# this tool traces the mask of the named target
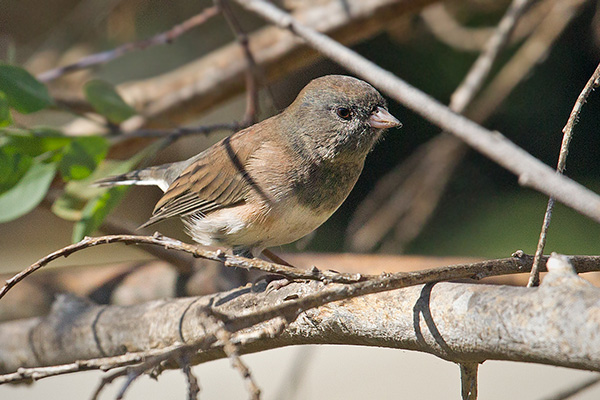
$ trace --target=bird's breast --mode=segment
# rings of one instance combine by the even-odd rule
[[[291,190],[298,203],[309,209],[316,210],[323,212],[335,211],[342,203],[346,198],[354,186],[363,168],[363,163],[347,162],[342,163],[336,162],[324,162],[317,164],[311,165],[302,172],[296,179],[292,181]]]

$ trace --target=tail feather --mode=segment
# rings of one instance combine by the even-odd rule
[[[162,175],[164,175],[164,168],[161,166],[157,166],[133,171],[119,175],[106,177],[98,180],[94,182],[94,185],[100,187],[108,187],[126,185],[143,185],[158,186],[163,192],[167,190],[170,185]]]

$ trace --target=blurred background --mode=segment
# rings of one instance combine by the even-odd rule
[[[439,129],[400,105],[390,101],[390,112],[403,122],[402,129],[389,131],[369,156],[358,183],[342,207],[311,236],[274,251],[281,253],[351,252],[487,258],[507,257],[518,248],[534,254],[547,199],[541,194],[519,186],[515,177],[485,157],[440,134]],[[555,167],[564,127],[576,98],[600,61],[600,3],[594,1],[542,0],[532,2],[480,94],[464,113],[490,129],[499,131],[543,162]],[[393,6],[362,18],[369,22],[350,32],[339,27],[328,32],[366,57],[447,105],[510,2],[506,1],[471,0],[436,3],[416,0],[403,8]],[[0,60],[24,67],[34,75],[78,60],[84,56],[148,38],[169,29],[212,5],[211,1],[91,0],[20,1],[2,0],[0,18]],[[428,355],[380,349],[324,346],[280,349],[246,357],[266,398],[365,398],[377,393],[377,398],[460,398],[459,367]],[[224,95],[213,97],[210,104],[191,98],[184,111],[158,111],[166,98],[151,91],[174,74],[185,75],[189,69],[203,70],[197,61],[230,45],[236,39],[223,16],[217,16],[170,42],[125,54],[105,64],[48,81],[49,92],[74,110],[84,102],[83,85],[94,77],[112,83],[127,102],[136,108],[145,121],[126,121],[134,128],[168,129],[242,120],[245,108],[243,77],[222,84]],[[71,242],[73,223],[57,217],[44,202],[31,213],[0,226],[0,273],[13,273]],[[330,73],[347,73],[343,68],[298,46],[280,62],[260,63],[261,41],[254,45],[250,34],[250,49],[257,52],[260,120],[283,110],[310,79]],[[487,361],[480,369],[480,399],[540,399],[587,378],[589,373],[559,368]],[[592,93],[582,112],[569,153],[566,174],[595,191],[600,191],[600,95]],[[600,225],[559,204],[555,209],[546,249],[567,254],[600,254]],[[101,377],[97,372],[46,379],[31,386],[0,387],[0,399],[77,398],[89,396]],[[244,386],[225,360],[195,367],[202,389],[201,398],[228,399],[245,397]],[[52,268],[107,264],[131,265],[152,258],[147,252],[123,246],[91,249],[52,264]],[[24,126],[50,125],[77,134],[101,134],[107,126],[89,123],[71,112],[46,110],[28,115],[12,115],[16,124]],[[110,217],[136,227],[148,218],[161,192],[155,188],[131,189]],[[179,371],[164,373],[157,382],[144,378],[127,394],[127,398],[185,398],[185,384]],[[156,164],[188,158],[231,133],[220,131],[207,134],[187,135],[159,152],[150,162]],[[111,148],[107,158],[127,159],[148,145],[149,139],[124,140]],[[236,18],[247,34],[265,28],[264,22],[232,4]],[[277,3],[301,16],[330,2],[324,0],[290,1]],[[186,240],[178,220],[157,226],[161,233]],[[600,387],[573,398],[588,399],[600,397]],[[103,395],[111,399],[119,384]],[[294,392],[288,387],[296,380],[300,388]],[[52,190],[62,190],[61,182],[54,182]],[[202,82],[211,80],[208,69]],[[42,293],[39,302],[49,302]]]

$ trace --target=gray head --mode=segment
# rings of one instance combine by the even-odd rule
[[[315,79],[305,86],[294,101],[283,115],[290,117],[289,121],[296,120],[297,127],[288,131],[291,136],[289,138],[296,147],[301,146],[325,159],[339,157],[364,157],[372,147],[384,129],[399,126],[400,122],[387,111],[386,102],[379,92],[369,84],[363,81],[352,77],[339,75],[330,75]]]

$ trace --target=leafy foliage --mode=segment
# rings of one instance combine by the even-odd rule
[[[8,152],[6,148],[0,146],[0,194],[10,189],[23,177],[33,162],[33,158],[22,154],[16,154]]]
[[[124,101],[111,84],[101,80],[92,80],[87,82],[84,88],[85,97],[97,112],[105,117],[112,123],[118,124],[135,115],[136,111]]]
[[[6,222],[17,218],[29,212],[39,204],[43,199],[56,173],[56,164],[34,163],[24,175],[12,188],[0,195],[0,222]]]
[[[12,124],[12,119],[10,113],[9,104],[5,94],[2,92],[0,92],[0,127],[4,127],[8,126]]]
[[[163,144],[159,141],[129,159],[124,161],[104,160],[93,173],[85,179],[69,182],[65,187],[65,192],[53,203],[52,210],[56,215],[68,220],[76,221],[73,232],[72,240],[76,242],[95,231],[101,224],[106,217],[120,202],[127,192],[128,187],[104,188],[93,186],[93,182],[105,176],[116,175],[130,171],[145,158],[154,154]]]
[[[39,111],[49,106],[54,103],[45,85],[38,81],[28,72],[25,69],[10,65],[4,64],[0,64],[0,91],[5,95],[9,105],[17,111],[25,114]]]
[[[160,144],[150,146],[129,160],[121,161],[104,160],[111,145],[106,137],[100,136],[73,137],[64,135],[60,130],[48,127],[18,128],[13,126],[11,108],[20,113],[30,113],[42,110],[54,103],[46,87],[28,72],[20,67],[0,63],[0,222],[8,222],[26,214],[42,201],[58,173],[66,184],[63,193],[53,202],[52,211],[59,217],[75,222],[73,239],[77,241],[97,229],[108,214],[122,199],[128,188],[122,187],[109,189],[92,186],[95,180],[108,175],[123,173],[132,169],[146,156],[154,153]],[[117,124],[136,114],[135,110],[126,103],[109,83],[93,79],[84,86],[84,94],[94,109],[112,123]]]
[[[108,142],[104,137],[84,137],[73,139],[64,147],[62,159],[59,164],[59,168],[62,176],[65,181],[76,180],[87,178],[95,169],[100,162],[106,155],[109,146]]]

